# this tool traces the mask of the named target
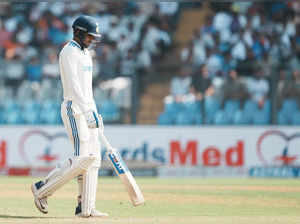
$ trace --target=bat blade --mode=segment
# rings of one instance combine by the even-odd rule
[[[115,171],[118,175],[125,186],[128,193],[131,201],[134,206],[142,205],[145,201],[142,193],[140,189],[130,171],[127,166],[118,152],[110,152],[108,153],[107,154],[108,158],[114,168]]]

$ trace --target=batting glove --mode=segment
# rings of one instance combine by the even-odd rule
[[[88,127],[92,129],[97,128],[99,128],[99,119],[97,115],[94,111],[88,111],[85,113],[84,114]]]

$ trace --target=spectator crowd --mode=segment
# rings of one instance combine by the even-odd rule
[[[81,14],[87,14],[96,18],[103,36],[101,44],[92,50],[94,65],[94,92],[97,104],[106,121],[121,122],[123,111],[131,107],[130,84],[131,77],[137,77],[140,87],[145,74],[155,72],[154,67],[174,45],[173,34],[176,29],[178,15],[186,10],[185,3],[171,2],[109,2],[31,2],[0,3],[0,124],[60,124],[59,108],[62,97],[62,89],[59,79],[58,54],[63,45],[72,38],[72,21]],[[209,2],[210,11],[180,51],[180,65],[170,84],[170,94],[165,99],[165,108],[158,120],[158,124],[285,124],[300,124],[299,104],[300,100],[300,2],[288,0],[272,2]]]
[[[287,125],[291,124],[300,125],[300,119],[299,107],[300,99],[300,5],[299,1],[253,2],[210,3],[211,12],[205,18],[202,25],[195,29],[191,38],[181,50],[180,59],[183,65],[176,76],[171,80],[170,95],[165,98],[165,109],[158,119],[158,123],[165,124],[219,124],[223,125],[230,124],[267,124],[274,123]],[[191,110],[191,101],[194,105]]]
[[[93,50],[94,72],[95,97],[99,106],[104,101],[110,99],[112,90],[101,91],[101,83],[122,76],[130,76],[137,73],[143,74],[149,70],[154,61],[159,59],[163,53],[172,43],[171,32],[174,25],[171,17],[178,11],[178,3],[156,3],[114,2],[106,3],[98,1],[88,2],[30,2],[0,3],[0,116],[0,123],[8,124],[29,123],[60,123],[58,104],[62,101],[62,88],[59,80],[58,59],[58,54],[63,45],[72,38],[72,24],[76,17],[83,13],[94,17],[99,24],[103,37],[100,45]],[[27,105],[35,105],[27,111],[32,114],[44,108],[53,108],[53,120],[44,120],[37,116],[17,116]]]

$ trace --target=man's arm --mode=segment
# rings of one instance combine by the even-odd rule
[[[63,54],[62,56],[61,54],[62,65],[65,73],[67,77],[66,81],[71,83],[68,83],[68,87],[71,88],[72,93],[77,100],[76,101],[82,112],[84,113],[90,110],[91,109],[85,99],[84,99],[82,91],[78,77],[78,72],[77,67],[78,59],[75,54]]]
[[[78,78],[78,72],[77,68],[78,58],[73,54],[71,54],[61,55],[62,65],[65,72],[68,77],[67,79],[69,88],[73,89],[72,90],[72,93],[76,99],[76,102],[84,115],[87,122],[89,128],[98,128],[99,126],[99,121],[98,116],[95,111],[91,108],[86,100],[83,96],[82,89],[80,85],[80,82]]]

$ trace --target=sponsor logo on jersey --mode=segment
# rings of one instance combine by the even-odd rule
[[[85,65],[87,66],[83,66],[82,69],[84,72],[91,72],[92,70],[92,66],[91,66]]]

